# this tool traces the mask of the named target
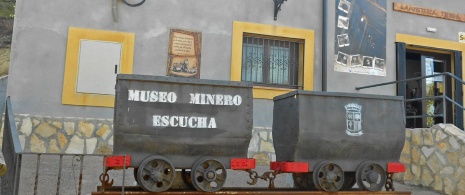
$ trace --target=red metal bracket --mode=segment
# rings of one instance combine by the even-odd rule
[[[387,171],[388,173],[392,173],[405,172],[405,165],[397,162],[389,162],[387,165]]]
[[[123,160],[124,162],[124,156],[108,156],[106,157],[105,158],[105,165],[107,168],[114,167],[124,167]],[[130,166],[131,156],[126,156],[126,161],[125,165],[127,169]]]
[[[270,165],[270,170],[276,170],[280,171],[284,173],[306,172],[309,172],[309,163],[305,162],[271,162]]]
[[[232,158],[230,161],[232,171],[233,170],[242,170],[255,169],[256,165],[256,160],[252,158]]]

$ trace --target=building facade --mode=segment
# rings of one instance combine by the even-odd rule
[[[358,90],[355,88],[381,83],[448,72],[462,79],[463,52],[465,45],[459,41],[465,39],[465,16],[461,14],[465,2],[460,0],[438,1],[429,0],[414,2],[403,0],[350,0],[322,1],[296,0],[285,1],[273,0],[234,0],[170,0],[146,1],[137,6],[129,6],[118,0],[97,1],[51,0],[36,1],[17,0],[15,16],[7,94],[11,99],[23,147],[26,151],[60,153],[111,153],[113,142],[112,122],[113,114],[115,73],[193,77],[203,79],[238,81],[245,80],[254,82],[254,136],[249,148],[250,156],[274,159],[271,134],[273,103],[273,97],[296,89],[389,95],[402,95],[409,99],[446,94],[463,106],[461,94],[462,84],[450,78],[431,78]],[[430,114],[439,110],[439,105],[430,99],[419,103],[406,103],[406,111],[414,116]],[[456,111],[450,102],[442,112],[446,123],[453,123],[463,128],[463,111]],[[432,116],[428,118],[409,118],[406,123],[412,127],[430,126],[440,121]]]

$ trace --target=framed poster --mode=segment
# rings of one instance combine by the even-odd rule
[[[386,56],[386,0],[336,0],[336,12],[335,50],[334,70],[340,72],[381,76],[386,76],[385,58]]]
[[[192,31],[176,29],[171,29],[169,39],[168,59],[167,66],[167,75],[170,76],[185,77],[196,78],[200,78],[201,51],[201,33]]]

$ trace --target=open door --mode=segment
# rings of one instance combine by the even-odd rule
[[[420,99],[415,101],[406,101],[406,113],[407,117],[406,124],[408,128],[419,128],[430,127],[435,124],[442,123],[453,123],[452,116],[452,104],[440,97],[444,94],[448,97],[452,97],[452,82],[451,77],[437,76],[418,80],[408,81],[405,84],[405,99]],[[407,50],[406,55],[406,67],[405,71],[406,79],[428,76],[445,72],[452,72],[451,55],[413,50]]]

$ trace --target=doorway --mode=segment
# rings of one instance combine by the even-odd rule
[[[435,124],[442,123],[453,123],[452,103],[445,101],[442,96],[452,97],[452,81],[450,77],[444,76],[438,76],[432,77],[409,81],[405,82],[405,87],[406,91],[405,95],[406,103],[406,128],[423,128],[430,127]],[[452,58],[452,54],[429,52],[420,50],[408,49],[406,51],[406,71],[405,73],[406,79],[422,77],[433,75],[446,72],[453,72]]]
[[[409,64],[417,64],[417,69],[412,72],[420,72],[416,74],[426,75],[426,63],[431,63],[431,57],[433,60],[432,72],[441,70],[435,70],[443,62],[445,71],[450,75],[441,83],[439,78],[430,80],[428,83],[431,88],[431,82],[436,83],[436,89],[439,88],[439,91],[447,95],[447,103],[452,104],[454,106],[444,104],[445,119],[444,123],[449,123],[454,125],[460,129],[464,130],[464,113],[463,90],[465,86],[463,82],[462,74],[463,64],[465,65],[465,60],[462,56],[465,52],[465,45],[462,43],[439,39],[397,33],[396,36],[396,50],[397,80],[399,81],[407,79],[407,51],[409,54]],[[415,113],[420,113],[429,118],[437,116],[433,115],[428,115],[428,112],[433,112],[431,106],[426,105],[428,102],[422,100],[420,108],[422,110]],[[411,91],[412,86],[410,86],[408,91],[406,87],[406,82],[400,82],[397,86],[397,95],[407,97],[409,91]],[[416,121],[412,122],[416,128],[423,128],[427,123],[422,119],[420,123]],[[421,81],[422,89],[426,89],[426,81],[424,81],[425,87]],[[410,119],[414,117],[406,115],[406,119]],[[422,92],[422,97],[425,98],[425,93]],[[441,86],[448,86],[441,89]],[[417,71],[423,68],[423,71]],[[409,75],[413,73],[409,71]],[[417,119],[422,118],[417,116]]]

